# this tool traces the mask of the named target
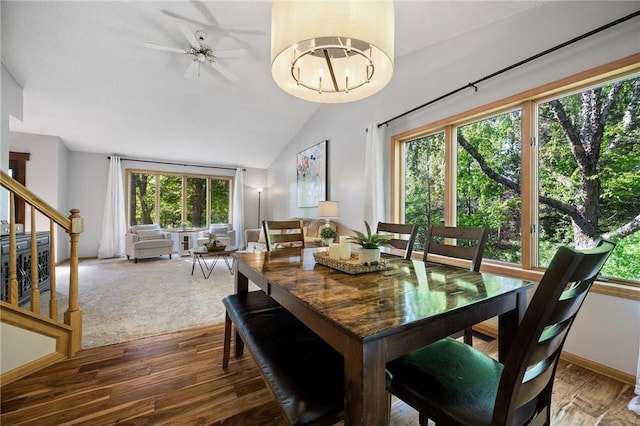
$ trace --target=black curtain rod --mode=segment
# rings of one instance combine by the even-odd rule
[[[190,167],[210,168],[215,169],[236,170],[237,168],[230,167],[216,166],[212,166],[192,164],[181,163],[169,162],[159,161],[147,160],[127,158],[119,158],[123,161],[132,161],[157,164],[176,165]],[[246,171],[246,169],[242,167],[242,171]],[[106,158],[111,159],[111,155]]]
[[[429,101],[421,105],[378,124],[378,128],[388,124],[398,119],[450,96],[468,88],[474,88],[477,93],[477,84],[539,58],[569,45],[595,34],[617,25],[640,15],[640,11],[636,11],[628,15],[572,39],[507,67],[488,75],[468,84]]]

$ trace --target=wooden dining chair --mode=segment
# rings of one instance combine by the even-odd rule
[[[616,244],[601,239],[593,249],[579,250],[562,247],[558,250],[541,280],[527,309],[503,364],[468,345],[451,338],[446,338],[390,362],[387,366],[391,378],[389,391],[420,412],[420,425],[426,425],[429,418],[439,425],[549,425],[553,384],[557,363],[566,338],[580,307],[603,265]]]
[[[430,225],[426,237],[423,260],[426,262],[429,254],[434,254],[466,260],[470,261],[470,270],[479,272],[488,235],[488,229],[481,227],[461,227],[439,226]],[[448,243],[446,239],[456,239],[455,244]]]
[[[479,272],[488,236],[488,229],[481,227],[459,227],[439,226],[429,225],[424,250],[423,261],[427,262],[428,254],[435,254],[470,261],[470,270]],[[459,337],[463,335],[465,344],[472,345],[473,339],[471,326],[462,332],[455,335],[452,337]],[[446,239],[455,239],[455,244],[448,243]]]
[[[402,224],[379,222],[378,221],[376,233],[391,234],[393,235],[387,242],[395,249],[403,252],[403,257],[408,260],[411,256],[417,232],[417,225],[413,224]]]
[[[272,251],[276,249],[287,248],[304,248],[304,234],[302,220],[275,221],[273,220],[263,220],[262,224],[264,232],[267,247],[267,251]]]

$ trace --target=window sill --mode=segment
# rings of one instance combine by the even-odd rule
[[[526,270],[510,264],[488,261],[484,261],[481,267],[481,271],[536,282],[539,282],[545,272],[542,270]],[[600,281],[596,281],[591,289],[592,292],[606,295],[634,300],[640,300],[640,287],[631,285]],[[429,260],[440,263],[461,267],[469,267],[469,261],[454,259],[433,255],[429,255]],[[413,259],[422,259],[422,252],[414,252]]]

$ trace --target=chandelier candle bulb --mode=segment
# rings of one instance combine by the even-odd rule
[[[340,236],[339,240],[340,252],[340,259],[343,260],[349,260],[351,257],[351,244],[348,240],[349,236]]]
[[[333,259],[339,260],[340,258],[340,244],[336,243],[330,243],[329,248],[329,257]]]

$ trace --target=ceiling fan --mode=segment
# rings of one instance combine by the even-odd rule
[[[187,24],[182,21],[176,21],[179,28],[188,40],[190,47],[186,49],[155,44],[146,42],[142,45],[147,48],[191,55],[192,59],[184,74],[185,78],[193,78],[200,75],[200,65],[205,64],[209,65],[216,71],[231,82],[236,82],[238,78],[215,60],[219,58],[232,58],[244,56],[247,52],[243,49],[230,49],[214,51],[207,45],[202,42],[208,37],[204,31],[199,30],[194,33],[191,31]]]

